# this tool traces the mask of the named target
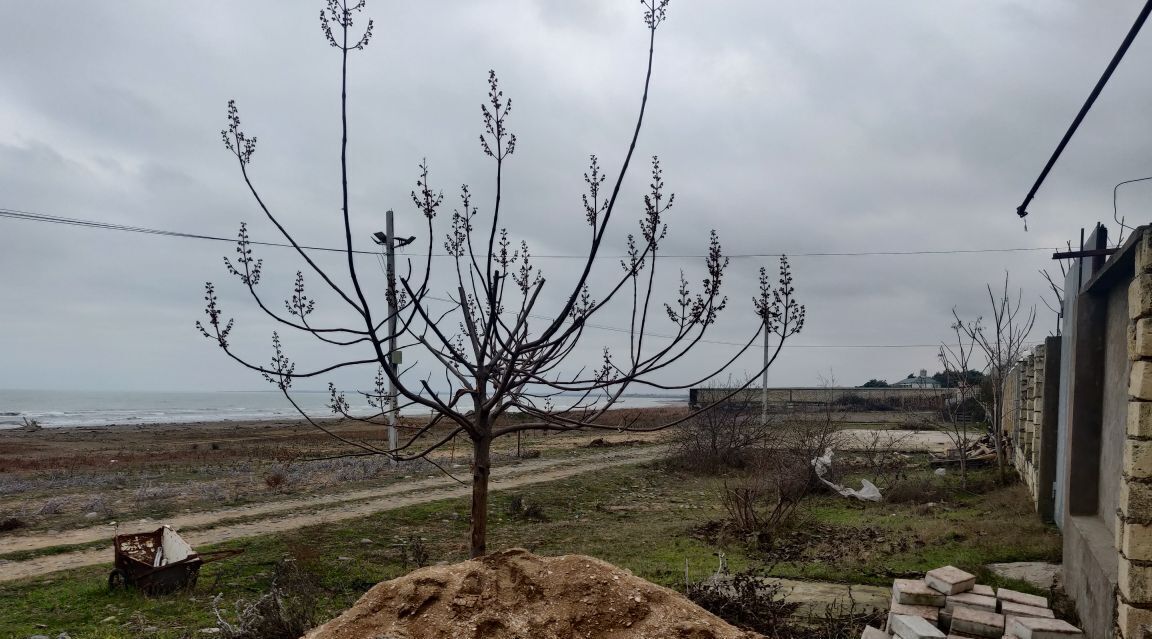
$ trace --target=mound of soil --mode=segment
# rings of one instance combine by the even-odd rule
[[[598,559],[579,555],[540,557],[521,549],[513,549],[452,565],[427,567],[371,588],[350,610],[306,635],[305,639],[563,639],[577,637],[596,639],[763,639],[761,635],[735,628],[671,590],[653,584]]]

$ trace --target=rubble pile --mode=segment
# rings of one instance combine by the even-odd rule
[[[969,442],[964,448],[964,459],[968,465],[979,465],[992,462],[996,459],[995,443],[991,435],[985,435]],[[931,463],[935,465],[943,465],[959,463],[961,457],[959,448],[949,448],[942,454],[933,454]],[[1012,444],[1006,437],[1002,443],[1006,451]]]
[[[861,639],[888,639],[892,636],[903,639],[1082,639],[1084,635],[1080,629],[1055,617],[1046,598],[1002,588],[996,589],[975,583],[975,576],[951,565],[928,571],[923,579],[898,579],[894,581],[890,609],[885,629],[866,627]]]

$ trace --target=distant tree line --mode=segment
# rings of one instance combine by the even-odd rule
[[[959,386],[959,382],[965,378],[969,385],[979,387],[984,381],[985,376],[982,372],[974,370],[969,370],[964,373],[953,371],[945,371],[937,372],[929,377],[940,383],[941,387],[948,388],[955,388]],[[860,386],[863,388],[884,388],[891,386],[885,379],[878,379],[872,378]],[[917,376],[914,374],[909,374],[909,379]]]

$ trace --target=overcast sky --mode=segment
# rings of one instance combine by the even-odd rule
[[[1009,0],[733,1],[674,0],[658,33],[649,112],[606,252],[617,253],[641,214],[649,155],[659,155],[676,200],[665,250],[673,254],[703,254],[711,228],[734,254],[1058,247],[1098,220],[1111,222],[1111,187],[1121,180],[1152,175],[1152,32],[1139,38],[1031,207],[1027,233],[1013,212],[1133,21],[1142,1]],[[264,198],[303,242],[336,246],[341,241],[339,162],[339,56],[320,33],[318,1],[72,2],[0,4],[0,207],[228,237],[246,220],[255,239],[276,240],[219,139],[228,99],[236,98],[246,128],[260,143],[249,171]],[[625,152],[642,90],[646,36],[639,3],[629,0],[369,1],[376,37],[349,61],[351,208],[358,247],[368,249],[386,208],[396,209],[399,234],[426,235],[408,195],[424,157],[446,199],[433,244],[439,250],[460,183],[472,185],[485,222],[491,210],[493,167],[477,144],[488,69],[495,69],[516,106],[508,122],[519,143],[505,170],[504,218],[513,238],[527,240],[535,254],[571,254],[587,250],[580,196],[589,153],[615,172]],[[227,244],[0,219],[0,388],[164,390],[264,389],[264,380],[233,363],[195,331],[206,279],[217,282],[225,313],[238,319],[233,344],[259,362],[268,358],[270,326],[222,266]],[[1050,251],[914,256],[795,257],[797,294],[808,307],[808,324],[793,344],[829,348],[786,348],[771,373],[774,385],[812,385],[831,375],[846,385],[938,368],[934,348],[850,348],[846,345],[931,345],[948,336],[951,309],[973,318],[987,309],[984,285],[1008,272],[1038,311],[1037,339],[1051,331],[1055,318],[1040,302]],[[773,259],[734,259],[725,286],[731,305],[709,338],[722,342],[745,340],[756,327],[750,304],[757,269]],[[262,248],[267,270],[262,288],[274,305],[289,295],[298,260],[284,249]],[[539,313],[554,311],[573,262],[541,258],[549,286]],[[695,283],[703,276],[701,259],[672,259],[661,266],[661,298],[670,299],[679,268]],[[601,348],[623,344],[620,334],[590,329],[572,365],[596,364]],[[1147,219],[1152,183],[1122,188],[1119,209],[1131,219]],[[329,363],[340,355],[286,336],[300,367]],[[689,376],[725,359],[734,347],[709,343],[679,374]],[[335,377],[340,385],[366,387],[374,371]],[[624,306],[596,317],[600,325],[625,325]],[[370,256],[358,262],[378,291],[380,268]],[[339,322],[339,306],[322,296],[320,318]],[[736,374],[758,368],[756,351],[733,367]],[[655,332],[669,331],[658,314]]]

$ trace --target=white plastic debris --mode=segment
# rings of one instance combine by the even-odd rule
[[[827,447],[823,456],[815,458],[811,462],[819,479],[825,484],[842,496],[867,501],[879,502],[883,499],[880,490],[872,483],[866,479],[861,479],[862,487],[858,490],[836,484],[826,479],[825,475],[831,467],[833,454],[832,447]]]
[[[938,468],[934,471],[934,475],[941,477],[946,476],[947,472],[946,468],[942,467]]]

